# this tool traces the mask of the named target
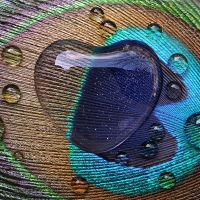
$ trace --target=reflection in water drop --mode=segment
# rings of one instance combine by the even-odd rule
[[[3,62],[10,66],[14,67],[20,64],[22,60],[22,52],[18,47],[14,46],[8,46],[4,48],[2,52],[2,58]]]
[[[74,192],[74,193],[79,194],[83,194],[87,191],[89,186],[88,185],[87,181],[83,178],[78,177],[74,177],[73,179],[72,177],[71,185]]]
[[[154,140],[158,141],[163,139],[165,135],[165,131],[163,125],[159,124],[152,124],[149,129],[150,137],[153,141]]]
[[[147,30],[147,34],[151,37],[155,39],[159,38],[160,36],[161,38],[162,32],[162,27],[156,23],[151,23],[153,24],[148,25]]]
[[[19,88],[17,88],[19,87],[13,84],[10,84],[6,86],[3,89],[2,93],[2,97],[6,102],[11,103],[16,103],[20,100],[21,96],[21,93]]]
[[[23,153],[20,151],[18,151],[14,153],[14,158],[17,160],[22,160],[23,158]]]
[[[186,71],[186,70],[188,67],[188,63],[186,57],[181,54],[174,54],[169,58],[168,62],[168,66],[172,71],[176,73],[181,74]]]
[[[182,87],[178,82],[172,81],[173,82],[169,82],[166,87],[166,94],[169,99],[174,101],[179,100],[182,95]]]
[[[187,119],[187,120],[185,124],[184,130],[187,138],[189,142],[193,145],[198,148],[200,148],[200,113],[196,113],[192,115]]]
[[[158,147],[156,143],[156,142],[153,141],[153,140],[150,140],[143,142],[140,147],[140,150],[143,157],[147,158],[151,158],[155,157],[158,152]]]
[[[109,37],[114,34],[117,29],[117,27],[115,23],[109,20],[106,20],[101,23],[99,29],[100,27],[100,33],[102,36],[107,38],[108,37]]]
[[[4,133],[5,128],[4,127],[4,123],[2,119],[0,117],[0,139],[1,139]]]
[[[166,189],[170,189],[174,187],[176,183],[176,179],[174,175],[172,173],[168,172],[163,172],[165,173],[160,174],[159,179],[159,184],[162,188]]]
[[[129,159],[129,157],[127,153],[123,152],[119,152],[117,155],[116,159],[116,163],[118,164],[125,165],[128,163]]]
[[[99,23],[103,21],[104,17],[104,12],[101,8],[95,7],[91,9],[89,15],[90,19],[91,19]]]

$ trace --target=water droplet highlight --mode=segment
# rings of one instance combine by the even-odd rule
[[[158,141],[163,139],[165,135],[165,130],[163,126],[164,125],[158,124],[152,124],[149,129],[150,138],[153,140],[154,140]]]
[[[117,155],[116,159],[116,163],[118,164],[125,165],[128,163],[129,159],[129,157],[127,153],[123,152],[119,152]]]
[[[109,37],[115,33],[117,29],[117,27],[115,23],[109,20],[107,20],[103,21],[100,25],[100,33],[102,36],[107,38],[108,37]]]
[[[159,179],[159,185],[164,189],[170,189],[174,187],[176,183],[176,179],[174,175],[172,173],[168,172],[163,172],[165,173],[160,174]]]
[[[104,17],[104,12],[101,8],[97,7],[95,7],[91,9],[89,15],[90,19],[91,19],[99,23],[103,21]]]
[[[151,23],[153,24],[149,24],[147,28],[147,34],[151,37],[155,39],[159,38],[160,36],[161,38],[162,32],[162,27],[156,23]]]
[[[71,184],[73,191],[77,194],[83,194],[87,191],[89,186],[88,185],[87,181],[83,178],[77,177],[73,177],[75,178],[72,178]]]
[[[174,101],[179,100],[180,100],[180,98],[182,95],[182,87],[178,82],[172,81],[173,82],[169,82],[166,87],[166,94],[169,99]]]
[[[187,120],[184,127],[184,131],[187,139],[189,142],[190,143],[194,146],[198,148],[200,148],[200,113],[196,113],[192,115],[191,115]]]
[[[152,140],[148,140],[144,142],[143,142],[140,147],[140,150],[143,157],[148,158],[152,158],[156,156],[158,152],[158,147],[156,142]]]
[[[21,98],[21,93],[19,87],[13,84],[10,84],[6,86],[3,89],[2,93],[2,97],[6,102],[11,103],[17,103]]]
[[[5,129],[3,120],[0,118],[0,139],[1,139],[4,133],[4,131]]]
[[[14,158],[17,160],[22,160],[23,158],[23,153],[20,151],[18,151],[14,153]]]
[[[18,66],[21,63],[22,59],[22,52],[18,47],[14,46],[8,46],[4,48],[2,52],[2,58],[3,62],[9,66],[14,67]]]
[[[186,58],[186,57],[181,54],[174,54],[169,58],[168,63],[169,64],[167,64],[170,69],[174,72],[178,74],[181,74],[187,70],[188,66],[188,62]]]

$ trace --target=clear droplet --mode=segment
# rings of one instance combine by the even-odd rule
[[[83,178],[79,177],[76,177],[72,178],[71,184],[73,191],[77,194],[83,194],[87,191],[89,186],[88,185],[87,181]]]
[[[117,29],[117,27],[115,23],[109,20],[107,20],[103,21],[100,25],[100,34],[104,37],[109,37],[115,33]]]
[[[17,160],[22,160],[23,158],[23,153],[20,151],[18,151],[14,153],[14,158]]]
[[[173,82],[169,82],[166,87],[166,94],[169,99],[172,100],[177,101],[175,100],[180,100],[180,98],[182,94],[182,87],[178,82],[172,81]]]
[[[159,38],[160,36],[161,38],[162,32],[162,27],[156,23],[151,23],[153,24],[149,24],[147,28],[147,34],[151,37],[155,39]]]
[[[3,120],[0,118],[0,139],[1,139],[4,133],[4,131],[5,129]]]
[[[2,97],[6,102],[11,103],[16,103],[20,100],[21,96],[21,93],[19,88],[17,88],[19,87],[13,84],[10,84],[6,86],[3,89],[2,93]]]
[[[89,15],[90,19],[91,19],[99,23],[103,21],[104,17],[104,12],[101,8],[97,7],[95,7],[91,9]]]
[[[160,174],[159,179],[159,185],[164,189],[170,189],[174,187],[176,183],[176,179],[174,175],[172,173],[168,172],[163,172],[165,173]]]
[[[181,74],[187,70],[188,66],[188,62],[186,58],[186,57],[181,54],[174,54],[169,58],[168,63],[168,67],[174,72],[178,74]]]
[[[123,152],[119,152],[117,155],[116,159],[116,163],[118,164],[125,165],[128,163],[129,159],[129,157],[127,153]]]
[[[163,126],[164,125],[158,124],[152,124],[149,129],[150,137],[153,141],[154,140],[158,141],[163,139],[165,135],[165,130]]]
[[[187,119],[187,120],[185,124],[184,129],[186,136],[187,140],[193,145],[198,148],[200,148],[200,113],[196,113],[192,115]]]
[[[148,140],[148,141],[143,142],[140,147],[140,150],[143,157],[147,158],[151,158],[155,157],[158,152],[158,147],[156,142],[152,140]]]
[[[18,47],[14,46],[8,46],[4,48],[2,52],[2,58],[3,62],[7,64],[8,66],[15,67],[19,65],[21,63],[22,59],[22,52]]]

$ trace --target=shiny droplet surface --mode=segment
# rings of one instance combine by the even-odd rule
[[[83,194],[87,191],[89,186],[88,185],[87,181],[83,178],[79,177],[74,177],[73,179],[72,177],[71,185],[74,192],[74,193],[79,194]]]
[[[17,103],[21,98],[21,93],[19,87],[13,84],[10,84],[6,86],[3,89],[2,93],[2,97],[6,102],[11,103]]]
[[[1,139],[4,133],[4,131],[5,129],[3,120],[0,118],[0,139]]]
[[[200,148],[200,113],[196,113],[192,115],[187,119],[187,120],[184,127],[185,134],[188,141],[194,146],[198,148]]]
[[[90,19],[91,19],[99,23],[103,21],[104,17],[104,12],[101,8],[97,7],[95,7],[91,9],[89,15]]]
[[[180,100],[180,99],[182,95],[182,87],[178,82],[172,81],[173,82],[169,82],[166,87],[166,95],[168,98],[169,99],[173,101],[175,101]]]
[[[100,27],[100,34],[104,37],[109,37],[115,33],[117,29],[117,27],[115,23],[109,20],[106,20],[101,23],[99,29]]]
[[[174,175],[172,173],[168,172],[163,172],[165,173],[160,174],[159,179],[158,179],[160,187],[162,187],[164,189],[170,189],[174,187],[176,183],[176,179]]]
[[[163,126],[164,125],[158,124],[152,124],[149,129],[149,134],[151,139],[154,140],[158,141],[163,139],[165,135],[165,130]]]
[[[161,37],[162,33],[162,27],[156,23],[151,23],[153,24],[149,24],[147,28],[147,34],[151,37],[155,39],[159,39],[157,38]]]
[[[127,153],[125,152],[119,152],[117,155],[116,159],[116,163],[118,164],[125,165],[128,163],[129,159],[129,157]]]
[[[152,158],[156,156],[158,152],[158,147],[156,142],[152,140],[148,140],[144,142],[143,142],[140,147],[140,151],[142,156],[146,158]]]
[[[14,67],[18,66],[21,63],[22,59],[22,51],[20,50],[21,49],[15,46],[8,46],[4,48],[2,52],[2,58],[3,62],[9,66]]]
[[[23,158],[23,153],[20,151],[18,151],[14,153],[14,158],[17,160],[22,160]]]
[[[181,74],[187,70],[188,66],[188,62],[185,56],[181,54],[174,54],[169,58],[168,63],[169,64],[167,64],[170,69],[174,72],[178,74]]]

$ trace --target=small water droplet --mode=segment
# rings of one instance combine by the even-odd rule
[[[22,59],[22,52],[18,47],[14,46],[8,46],[4,48],[2,52],[2,58],[3,62],[12,67],[16,67],[17,66],[21,63]]]
[[[175,100],[173,101],[179,100],[182,94],[182,87],[178,82],[172,81],[173,82],[169,82],[166,87],[166,93],[167,97],[171,100]]]
[[[147,28],[147,34],[151,37],[155,39],[159,38],[160,36],[161,38],[162,32],[162,27],[156,23],[151,23],[153,24],[149,24]]]
[[[187,119],[187,120],[184,127],[184,131],[186,135],[187,140],[194,146],[198,148],[200,148],[200,113],[196,113],[192,115]]]
[[[83,178],[79,177],[76,177],[72,178],[71,184],[73,191],[77,194],[83,194],[87,191],[89,186],[88,185],[87,181]]]
[[[140,150],[143,157],[147,158],[151,158],[155,157],[158,152],[158,147],[155,141],[151,140],[146,140],[148,141],[143,142],[140,147]]]
[[[153,141],[154,140],[158,141],[163,139],[165,135],[165,130],[163,126],[164,125],[158,124],[152,124],[149,129],[150,137]]]
[[[89,15],[90,19],[91,19],[99,23],[103,21],[104,17],[104,12],[101,8],[97,7],[95,7],[91,9]]]
[[[116,159],[116,163],[118,164],[125,165],[128,163],[129,159],[129,157],[127,153],[123,152],[119,152],[117,155]]]
[[[22,160],[23,158],[23,153],[20,151],[18,151],[14,153],[14,158],[17,160]]]
[[[114,34],[117,29],[117,27],[115,23],[109,20],[107,20],[103,21],[100,25],[100,34],[104,37],[109,37]]]
[[[176,179],[174,175],[172,173],[168,172],[163,172],[165,173],[160,174],[159,179],[159,184],[162,188],[166,189],[170,189],[174,187],[176,183]]]
[[[4,131],[5,129],[3,120],[0,118],[0,139],[1,139],[4,133]]]
[[[10,84],[6,86],[3,89],[2,93],[2,97],[6,102],[11,103],[16,103],[20,100],[21,96],[21,93],[19,88],[17,88],[19,87],[13,84]]]
[[[174,72],[178,74],[183,74],[181,73],[185,72],[188,67],[188,62],[186,58],[181,54],[174,54],[169,58],[168,63],[169,64],[167,64],[170,69]]]

